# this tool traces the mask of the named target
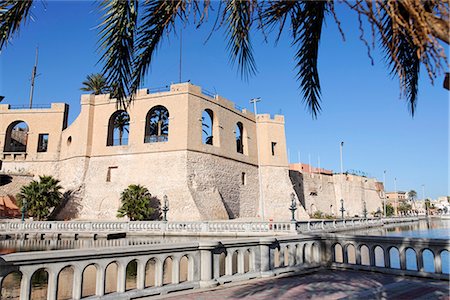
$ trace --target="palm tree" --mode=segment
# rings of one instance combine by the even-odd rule
[[[22,207],[26,201],[26,204],[28,215],[35,217],[38,220],[42,220],[47,218],[51,212],[50,209],[54,208],[60,204],[63,198],[61,191],[62,187],[59,185],[60,181],[50,176],[40,176],[38,181],[34,180],[27,185],[22,187],[20,192],[17,196],[19,206]]]
[[[123,111],[124,112],[119,113],[114,120],[114,125],[113,123],[114,128],[119,130],[119,145],[122,145],[123,136],[124,132],[130,133],[128,128],[130,120],[130,118],[127,112]]]
[[[415,199],[417,199],[417,192],[414,190],[410,190],[408,193],[408,199],[409,199],[414,202]]]
[[[321,89],[317,64],[322,27],[327,18],[334,18],[344,38],[335,9],[335,1],[299,1],[282,0],[278,1],[258,0],[243,1],[231,0],[221,0],[218,5],[206,0],[184,0],[164,1],[112,0],[100,2],[100,10],[103,14],[99,27],[100,48],[102,52],[101,60],[104,64],[102,72],[105,76],[107,84],[115,87],[114,92],[120,106],[126,108],[145,78],[155,52],[162,41],[164,36],[174,30],[176,22],[185,24],[192,19],[191,13],[199,17],[194,19],[198,27],[204,23],[213,10],[217,12],[214,28],[223,27],[227,34],[231,63],[237,62],[241,75],[247,77],[257,72],[256,64],[253,54],[250,35],[255,26],[264,33],[278,26],[277,42],[285,28],[289,28],[293,46],[297,50],[294,57],[297,70],[297,77],[303,98],[313,117],[317,116],[321,109]],[[417,100],[420,65],[425,66],[431,80],[447,68],[446,55],[441,43],[449,44],[449,1],[433,0],[423,1],[341,0],[343,4],[358,15],[360,29],[363,33],[361,38],[368,48],[370,58],[370,44],[364,36],[363,20],[368,22],[374,45],[377,41],[385,53],[385,59],[389,70],[399,78],[402,93],[407,99],[410,112],[414,115]],[[10,1],[2,0],[0,4],[0,51],[30,16],[33,1]]]
[[[87,76],[86,80],[82,82],[83,87],[79,90],[90,92],[95,95],[105,94],[110,92],[110,90],[108,86],[105,77],[101,74],[97,73],[95,74],[91,74]]]
[[[160,201],[156,198],[151,196],[147,188],[140,185],[136,185],[132,184],[126,189],[121,193],[120,199],[122,204],[117,213],[117,217],[123,217],[127,216],[131,221],[140,220],[159,220],[160,216]]]

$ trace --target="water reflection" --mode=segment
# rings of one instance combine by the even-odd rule
[[[450,220],[436,219],[426,219],[404,224],[391,224],[380,227],[346,231],[345,234],[360,235],[387,236],[405,237],[424,238],[447,239],[450,237]]]

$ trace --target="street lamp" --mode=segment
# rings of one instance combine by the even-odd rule
[[[163,221],[166,222],[167,222],[167,213],[169,210],[169,203],[167,195],[163,195],[164,205],[162,209],[163,213]]]
[[[25,220],[25,216],[27,209],[27,201],[28,200],[24,199],[22,201],[22,206],[21,211],[22,215],[21,220],[23,223]]]
[[[260,157],[260,150],[258,136],[257,137],[256,142],[257,150],[258,170],[258,175],[259,193],[259,197],[260,215],[263,222],[265,218],[264,213],[264,202],[263,191],[261,181],[262,180],[261,175],[261,171],[260,162],[261,164]],[[254,107],[255,121],[256,124],[257,122],[257,102],[261,101],[261,97],[257,97],[250,100],[250,103],[252,103]]]
[[[384,199],[383,203],[384,207],[383,213],[384,211],[384,218],[386,218],[386,191],[385,193],[386,189],[386,170],[384,170],[383,177],[383,201]]]
[[[344,199],[342,199],[340,200],[341,204],[341,209],[340,207],[341,214],[341,218],[344,219],[344,211],[345,213],[344,204]]]
[[[291,209],[292,217],[291,222],[296,222],[295,215],[295,211],[297,210],[296,203],[295,194],[293,193],[291,193],[291,204],[289,208],[290,211]]]

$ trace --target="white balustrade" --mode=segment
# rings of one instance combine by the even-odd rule
[[[133,242],[125,240],[115,240],[115,248],[106,243],[107,248],[62,250],[12,253],[0,257],[0,285],[8,274],[15,272],[21,273],[21,299],[31,299],[31,280],[36,271],[43,269],[48,273],[48,299],[57,299],[59,274],[67,267],[73,267],[73,278],[72,299],[82,298],[84,272],[89,265],[96,268],[95,296],[103,296],[106,292],[105,287],[107,268],[114,262],[117,266],[117,280],[115,290],[111,296],[115,299],[124,299],[162,294],[179,290],[207,287],[259,277],[265,277],[324,267],[375,271],[400,275],[409,275],[448,279],[450,275],[442,273],[442,253],[450,250],[450,244],[448,240],[338,235],[334,234],[325,234],[310,236],[294,236],[249,238],[218,241],[206,241],[158,245],[142,245],[138,240]],[[126,271],[129,264],[135,260],[137,265],[136,288],[126,290]],[[426,249],[432,252],[434,271],[425,271],[423,253]],[[145,281],[149,276],[147,266],[150,262],[154,263],[153,277],[155,285],[150,287]],[[415,252],[414,258],[417,265],[417,271],[407,267],[412,257],[407,252]],[[173,224],[174,228],[182,227],[192,231],[196,224],[181,223]],[[394,264],[391,253],[398,253],[399,268]],[[187,264],[186,274],[180,275],[182,260]],[[288,230],[286,224],[274,224],[282,230]],[[165,274],[170,274],[171,281],[164,284]],[[335,223],[311,222],[316,226]],[[211,223],[212,227],[225,225]],[[94,244],[99,241],[90,241]],[[29,240],[23,242],[33,242]]]

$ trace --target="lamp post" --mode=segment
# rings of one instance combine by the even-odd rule
[[[25,199],[22,200],[22,204],[21,213],[22,213],[21,220],[23,223],[25,220],[25,216],[27,209],[27,200]]]
[[[163,195],[164,205],[162,209],[163,213],[163,221],[166,222],[167,222],[167,213],[169,210],[169,203],[167,195]]]
[[[383,198],[384,202],[383,200],[384,211],[383,209],[384,214],[383,214],[385,219],[386,217],[386,191],[385,193],[386,187],[386,170],[384,170],[383,175]]]
[[[261,180],[262,180],[261,175],[261,169],[260,162],[261,164],[260,157],[260,153],[259,140],[258,139],[256,145],[257,147],[258,170],[258,177],[259,193],[259,197],[260,215],[263,222],[265,218],[264,213],[264,201],[262,185]],[[254,107],[255,121],[256,124],[257,122],[257,102],[261,101],[261,97],[257,97],[250,100],[250,103],[252,103]]]
[[[296,205],[296,201],[294,193],[291,193],[291,204],[289,208],[290,211],[291,209],[292,217],[291,222],[296,222],[295,216],[295,212],[297,209]]]
[[[340,207],[341,214],[341,218],[344,219],[344,211],[345,213],[344,204],[344,199],[342,199],[340,200],[341,204],[341,209]]]
[[[366,206],[366,202],[364,199],[363,204],[363,212],[364,218],[367,218],[367,211]]]

